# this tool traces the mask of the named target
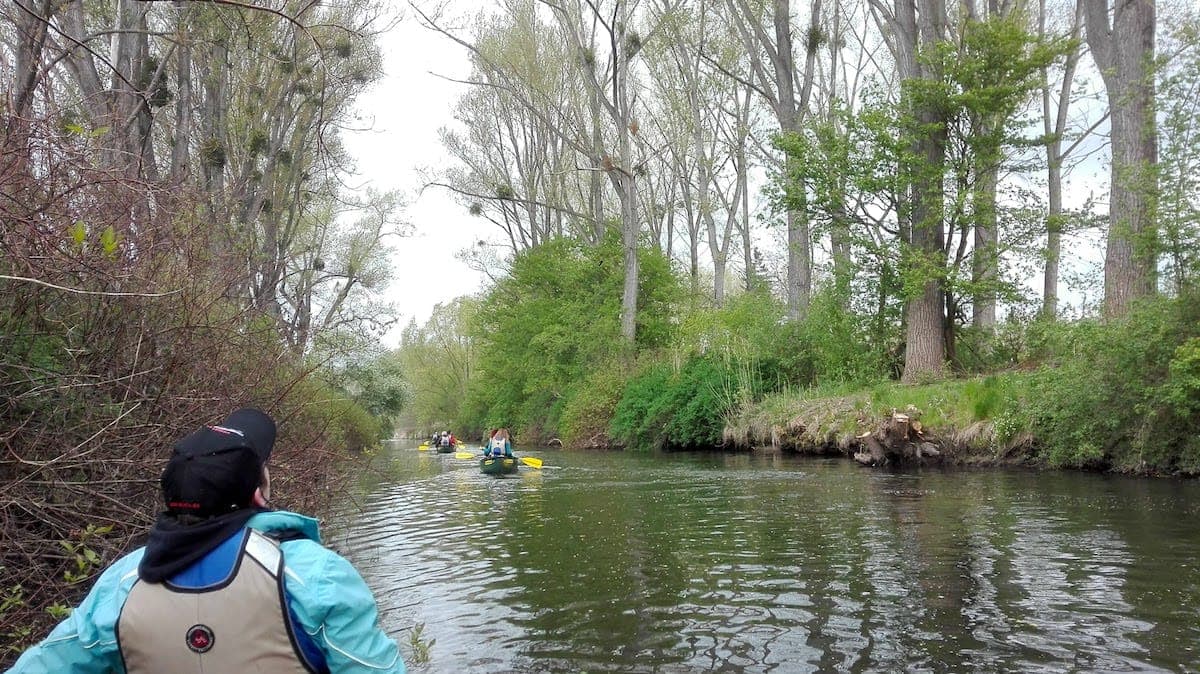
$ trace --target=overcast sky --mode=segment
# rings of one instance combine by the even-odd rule
[[[484,277],[455,258],[455,253],[482,239],[499,241],[500,231],[485,220],[470,216],[444,189],[433,187],[421,192],[423,170],[441,168],[448,163],[438,137],[438,128],[454,125],[453,106],[466,87],[439,76],[466,80],[471,70],[466,50],[445,37],[426,29],[410,14],[380,39],[385,58],[383,79],[358,99],[358,109],[370,130],[348,134],[344,142],[356,160],[360,186],[401,190],[410,201],[406,213],[413,235],[392,242],[395,251],[392,257],[394,276],[388,295],[402,313],[398,325],[383,339],[386,346],[396,346],[402,327],[412,318],[421,325],[428,319],[435,305],[481,289]],[[1065,304],[1087,304],[1099,298],[1086,291],[1090,279],[1072,279],[1073,274],[1102,260],[1103,249],[1094,232],[1064,241],[1064,277],[1059,285]],[[1095,156],[1068,177],[1067,206],[1078,207],[1106,183],[1106,171]],[[1040,270],[1033,270],[1026,282],[1034,296],[1041,294]],[[778,228],[766,231],[768,239],[780,236]]]
[[[500,232],[491,223],[472,217],[441,188],[430,188],[421,193],[421,169],[445,166],[445,155],[438,138],[438,128],[452,124],[453,106],[464,87],[431,74],[435,73],[465,79],[471,67],[463,48],[421,27],[413,18],[406,18],[380,39],[384,52],[385,77],[357,101],[363,124],[373,126],[372,130],[348,134],[345,143],[357,163],[358,182],[380,189],[399,189],[410,199],[406,217],[413,226],[413,236],[392,241],[394,277],[388,294],[402,313],[400,324],[384,339],[386,346],[397,345],[400,329],[413,317],[420,325],[428,319],[434,306],[480,289],[483,277],[455,259],[454,253],[483,238],[493,238]]]

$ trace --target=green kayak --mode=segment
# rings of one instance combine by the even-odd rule
[[[480,466],[483,473],[494,475],[500,475],[514,473],[518,471],[518,461],[514,458],[485,458],[480,461]]]

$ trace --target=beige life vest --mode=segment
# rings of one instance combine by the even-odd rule
[[[282,578],[283,558],[278,543],[255,530],[249,530],[231,576],[216,586],[194,589],[172,587],[169,583],[151,583],[138,580],[131,589],[118,620],[117,631],[118,643],[128,674],[201,674],[255,672],[266,674],[302,674],[310,672],[300,655],[288,617]]]

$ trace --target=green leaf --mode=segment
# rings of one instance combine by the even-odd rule
[[[83,244],[86,238],[86,227],[82,221],[77,221],[68,229],[68,233],[76,245],[82,247]]]
[[[50,616],[56,620],[61,620],[69,616],[72,611],[71,607],[65,605],[60,603],[56,603],[46,607],[46,611]]]
[[[102,233],[100,241],[103,250],[106,255],[111,256],[115,254],[117,247],[117,236],[113,227],[109,224]]]

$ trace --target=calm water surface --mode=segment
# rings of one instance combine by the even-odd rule
[[[662,455],[530,451],[547,466],[500,479],[481,474],[476,463],[396,444],[375,458],[355,497],[327,526],[330,543],[354,561],[378,596],[384,627],[397,637],[413,672],[1007,672],[1200,671],[1200,483],[1113,478],[1095,475],[994,472],[887,473],[860,468],[848,462],[769,455]],[[412,630],[421,624],[429,662],[413,664]]]

